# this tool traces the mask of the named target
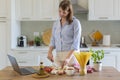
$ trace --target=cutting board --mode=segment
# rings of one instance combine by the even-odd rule
[[[52,29],[51,28],[46,30],[42,33],[42,39],[44,44],[48,46],[50,43],[50,41],[52,33]]]

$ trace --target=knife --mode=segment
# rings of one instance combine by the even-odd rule
[[[56,68],[57,68],[57,66],[54,62],[53,60],[48,57],[47,57],[49,61],[51,61],[52,62],[52,66]]]

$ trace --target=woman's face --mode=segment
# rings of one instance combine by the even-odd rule
[[[64,10],[61,8],[59,8],[59,16],[62,18],[66,18],[69,13],[68,10]]]

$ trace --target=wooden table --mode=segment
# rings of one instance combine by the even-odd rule
[[[47,78],[43,78],[37,79],[33,78],[31,75],[23,76],[19,75],[17,72],[13,71],[11,67],[6,67],[6,68],[0,71],[0,80],[120,80],[120,73],[115,69],[111,67],[103,67],[103,70],[100,72],[96,72],[90,73],[84,76],[79,76],[79,74],[75,74],[74,76],[60,75],[49,75],[51,76]],[[36,69],[38,69],[38,67],[33,67]]]

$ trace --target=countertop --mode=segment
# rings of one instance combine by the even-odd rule
[[[116,51],[120,50],[120,45],[120,44],[112,44],[111,46],[107,47],[105,47],[100,44],[98,45],[100,46],[91,46],[91,44],[87,44],[88,47],[86,48],[80,48],[81,51],[87,51],[91,49],[91,48],[95,50],[101,49],[106,50],[110,50],[115,51],[118,50]],[[31,51],[29,50],[34,51],[43,51],[41,50],[46,51],[44,50],[48,51],[49,47],[50,46],[43,46],[45,45],[38,47],[33,46],[31,47],[27,46],[29,47],[17,47],[12,49],[13,51],[16,50],[28,50]],[[119,47],[117,47],[118,45]]]
[[[79,73],[77,73],[73,76],[61,75],[49,75],[51,76],[47,78],[37,79],[33,78],[32,75],[22,76],[17,73],[18,72],[13,71],[11,67],[6,67],[6,68],[0,71],[0,80],[120,80],[120,74],[115,68],[111,67],[103,67],[103,70],[100,72],[96,72],[90,73],[84,76],[80,76]],[[36,69],[38,69],[38,67],[33,67]]]

